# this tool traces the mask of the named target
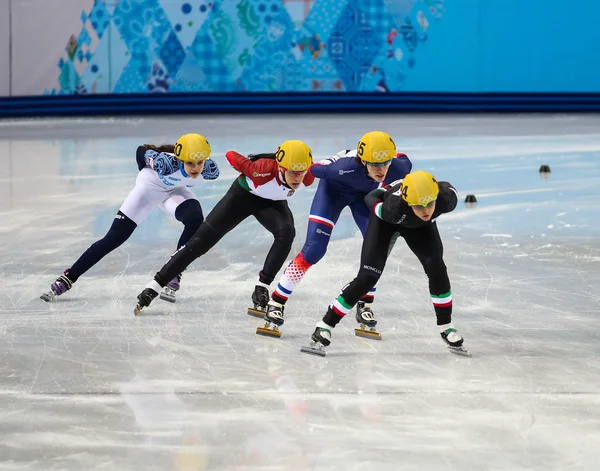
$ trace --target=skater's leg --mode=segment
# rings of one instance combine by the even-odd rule
[[[161,208],[167,215],[183,223],[184,227],[177,246],[179,248],[189,241],[189,240],[198,229],[204,218],[200,203],[192,192],[187,188],[178,188],[171,194],[167,200],[162,203]],[[172,302],[176,302],[176,292],[180,289],[181,273],[169,281],[160,296],[165,301]]]
[[[325,254],[335,225],[346,203],[340,200],[340,194],[328,188],[327,180],[321,180],[311,206],[307,231],[306,241],[300,253],[289,263],[280,279],[272,296],[272,300],[283,305],[291,295],[310,267],[320,261]]]
[[[363,237],[365,237],[371,213],[370,209],[366,205],[363,198],[360,198],[349,205],[353,218]],[[357,308],[359,311],[366,308],[370,310],[373,302],[376,291],[376,287],[375,286],[358,301]],[[397,238],[397,232],[393,239]],[[390,251],[392,245],[390,243]]]
[[[408,245],[420,261],[429,280],[429,289],[434,308],[441,337],[448,345],[462,354],[470,354],[462,348],[464,338],[457,332],[452,323],[452,301],[451,288],[446,266],[443,260],[443,245],[435,222],[422,228],[406,231],[405,239]]]
[[[177,248],[179,248],[187,243],[190,238],[195,234],[204,220],[202,209],[199,201],[195,199],[189,199],[180,204],[175,211],[175,218],[179,221],[183,223],[184,227],[178,242]]]
[[[438,326],[444,326],[452,323],[452,303],[451,288],[446,266],[443,260],[443,245],[435,222],[421,228],[408,230],[404,236],[407,244],[420,261],[429,280],[429,290],[434,307]]]
[[[74,282],[103,258],[124,243],[131,235],[135,229],[164,198],[166,191],[153,183],[151,169],[139,171],[135,186],[121,206],[107,234],[100,240],[91,245],[70,268],[53,283],[49,292],[42,295],[41,299],[48,301],[70,289]]]
[[[267,255],[262,269],[259,273],[259,279],[252,296],[254,308],[248,308],[248,314],[259,317],[263,316],[267,321],[266,327],[257,329],[257,334],[280,336],[277,326],[283,325],[283,304],[269,299],[269,286],[285,261],[291,248],[295,236],[295,232],[293,216],[286,201],[273,201],[265,200],[262,204],[257,206],[253,214],[261,225],[267,229],[274,237],[274,241]],[[270,321],[276,325],[274,329],[269,328]]]
[[[389,253],[389,247],[396,231],[396,226],[385,223],[374,215],[370,217],[366,233],[364,237],[361,253],[360,271],[354,280],[344,287],[341,293],[329,307],[322,320],[318,322],[311,338],[311,346],[301,348],[302,352],[320,355],[325,355],[325,348],[331,343],[332,330],[360,299],[374,287],[382,273]],[[374,338],[381,338],[377,332],[373,332],[369,335],[362,335]]]
[[[295,235],[294,219],[286,201],[278,201],[264,200],[265,204],[258,206],[253,214],[261,225],[267,229],[274,237],[274,241],[267,255],[262,269],[259,274],[259,281],[266,285],[270,285],[278,271],[280,270],[290,251]]]
[[[203,212],[200,203],[193,192],[188,188],[176,188],[160,206],[166,215],[179,221],[184,225],[177,247],[178,248],[186,244],[198,229],[200,225],[204,220]]]
[[[104,257],[124,243],[129,238],[136,228],[164,198],[165,191],[159,187],[152,184],[151,176],[146,172],[139,172],[135,186],[123,202],[107,234],[101,239],[90,246],[68,270],[70,280],[74,282]]]
[[[160,287],[164,287],[169,281],[182,272],[195,260],[210,250],[225,235],[238,225],[251,214],[252,209],[247,200],[249,198],[257,198],[247,192],[235,181],[223,198],[219,201],[187,243],[176,251],[156,275],[154,280]],[[156,285],[147,285],[154,289]]]
[[[386,223],[373,215],[370,219],[362,247],[361,254],[360,269],[355,279],[345,286],[340,294],[330,306],[322,321],[333,328],[352,308],[357,302],[375,286],[383,271],[388,257],[388,248],[396,230],[395,226]]]
[[[158,293],[168,282],[181,273],[195,260],[210,250],[224,236],[252,213],[252,207],[251,198],[257,198],[242,188],[236,180],[221,200],[217,203],[188,243],[177,250],[146,287],[138,296],[138,303],[134,314],[139,315],[143,307],[149,306]]]
[[[124,243],[131,235],[137,226],[136,224],[119,210],[109,230],[105,236],[91,245],[77,260],[71,267],[64,271],[63,275],[59,276],[55,282],[51,284],[51,289],[49,292],[42,294],[41,299],[48,301],[52,300],[56,296],[60,295],[71,289],[72,285],[81,276],[108,254]]]
[[[109,230],[105,236],[91,245],[68,270],[68,276],[74,283],[81,276],[108,254],[116,249],[124,243],[129,238],[136,228],[137,224],[119,210]]]

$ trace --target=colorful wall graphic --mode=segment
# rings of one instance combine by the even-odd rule
[[[401,91],[407,75],[419,64],[419,49],[428,39],[428,31],[444,18],[445,0],[102,0],[94,0],[92,8],[81,13],[82,28],[68,37],[64,56],[58,60],[58,88],[44,90],[46,94],[205,92],[364,91]]]
[[[0,96],[60,95],[201,92],[360,92],[507,93],[570,92],[600,93],[600,29],[596,23],[600,17],[600,2],[577,2],[567,5],[551,5],[544,0],[189,0],[0,0]]]

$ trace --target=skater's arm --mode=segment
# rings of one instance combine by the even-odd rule
[[[303,185],[306,187],[312,185],[315,179],[314,175],[309,171],[305,176],[303,180]]]
[[[458,200],[457,190],[449,183],[444,181],[438,182],[440,191],[437,199],[436,206],[436,210],[440,212],[440,214],[452,212],[456,208]]]
[[[147,165],[159,174],[164,175],[169,175],[179,170],[181,163],[173,154],[164,153],[146,149],[146,150],[144,154],[144,159]],[[138,150],[141,148],[145,149],[141,146]]]
[[[366,195],[364,200],[368,208],[372,209],[377,204],[383,202],[383,196],[385,193],[385,188],[378,188],[373,190]]]
[[[340,158],[345,156],[349,151],[345,150],[337,153],[335,156],[321,160],[317,162],[313,163],[310,169],[310,173],[317,178],[326,178],[328,173],[328,166],[334,163]]]
[[[147,148],[143,146],[139,146],[137,149],[136,154],[136,161],[138,166],[138,170],[140,170],[140,171],[144,168],[148,166],[147,162],[145,158],[146,151],[148,150]]]
[[[321,161],[313,163],[309,169],[309,174],[313,176],[313,178],[325,178],[326,170],[328,165],[332,164],[332,160],[326,159],[327,162],[323,161]]]
[[[406,217],[408,206],[401,198],[399,191],[401,183],[397,183],[388,189],[381,188],[371,191],[365,198],[365,202],[371,207],[374,214],[382,220],[391,224],[397,224]]]
[[[392,181],[404,178],[407,174],[411,172],[412,168],[412,163],[406,154],[401,153],[397,153],[395,158],[392,161],[391,166],[388,172],[390,177],[386,181]]]
[[[208,180],[214,180],[218,178],[220,174],[219,168],[215,161],[209,158],[205,162],[202,174],[203,179]]]
[[[254,162],[234,151],[230,151],[226,153],[226,158],[231,165],[245,176],[251,179],[255,185],[261,185],[273,179],[277,173],[277,161],[266,158],[262,158],[255,161]]]
[[[311,166],[311,173],[317,178],[322,179],[335,180],[351,185],[348,181],[348,177],[352,178],[354,171],[356,171],[356,159],[352,151],[342,151],[333,157],[319,161]]]
[[[226,158],[232,167],[246,176],[252,177],[253,173],[257,172],[257,168],[262,165],[265,159],[261,159],[253,161],[242,155],[234,151],[228,151],[226,154]]]

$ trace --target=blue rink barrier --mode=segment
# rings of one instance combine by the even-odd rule
[[[258,113],[304,113],[363,112],[368,113],[420,112],[600,112],[600,93],[405,93],[183,93],[158,94],[62,95],[0,98],[0,117],[6,118],[25,117],[172,114]]]

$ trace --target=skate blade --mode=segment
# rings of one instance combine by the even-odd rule
[[[461,356],[465,356],[471,358],[472,358],[472,356],[471,352],[467,350],[462,347],[456,347],[448,346],[449,350],[453,353]]]
[[[254,308],[248,308],[247,313],[248,315],[263,319],[266,311]]]
[[[278,327],[269,328],[268,325],[264,327],[258,327],[256,330],[256,334],[266,336],[280,338],[282,334],[277,328]]]
[[[46,302],[49,302],[53,300],[56,295],[51,291],[50,292],[44,293],[40,296],[40,299]]]
[[[140,315],[143,307],[138,304],[134,309],[134,314],[136,317]]]
[[[159,297],[160,297],[160,299],[171,303],[175,303],[176,301],[175,295],[170,295],[166,293],[161,293]]]
[[[355,335],[360,337],[377,340],[382,340],[382,334],[374,330],[368,330],[365,328],[358,328],[356,329],[355,330]]]
[[[326,356],[326,351],[322,349],[318,348],[303,346],[300,351],[302,352],[319,356],[324,357]]]

